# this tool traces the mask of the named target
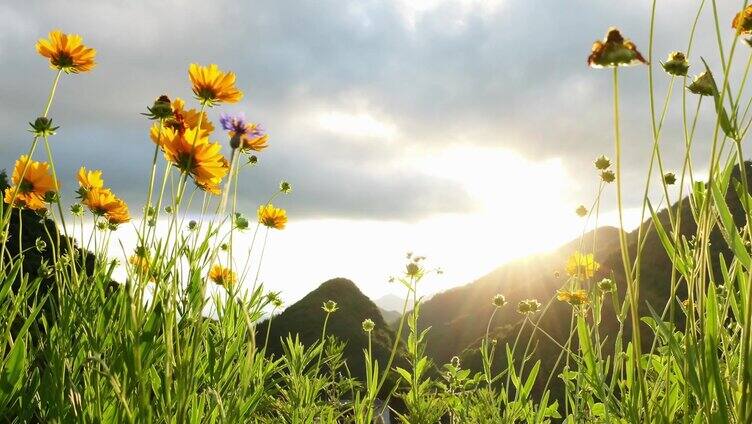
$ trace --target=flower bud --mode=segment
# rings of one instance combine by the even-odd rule
[[[690,92],[703,96],[713,96],[717,89],[711,71],[706,71],[695,77],[693,81],[687,88]]]
[[[584,217],[586,216],[588,212],[587,208],[583,205],[581,205],[577,207],[575,211],[578,216],[580,217]]]
[[[685,55],[681,52],[674,52],[670,53],[666,62],[661,64],[664,70],[669,74],[675,76],[686,76],[689,68],[689,64],[686,59]]]
[[[29,131],[33,133],[35,137],[47,137],[55,134],[55,131],[60,127],[53,127],[52,120],[46,117],[39,117],[32,123],[30,122],[31,129]]]
[[[375,326],[374,322],[370,319],[365,319],[362,323],[362,328],[364,332],[370,333],[375,327]]]
[[[615,179],[615,174],[613,171],[609,170],[605,170],[601,172],[600,176],[602,181],[606,183],[611,183],[616,180]]]
[[[606,156],[602,155],[594,160],[594,164],[597,170],[604,170],[608,169],[611,165],[611,161]]]
[[[676,178],[675,174],[671,172],[667,172],[663,177],[663,179],[666,185],[671,185],[675,184],[677,179]]]
[[[330,314],[335,312],[339,309],[336,302],[332,300],[327,300],[329,301],[324,302],[322,308],[327,314]]]
[[[503,306],[507,303],[505,296],[501,294],[496,294],[498,295],[495,295],[492,301],[492,304],[497,308],[499,308]]]

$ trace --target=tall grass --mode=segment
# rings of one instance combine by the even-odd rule
[[[58,85],[93,68],[94,51],[84,47],[80,37],[53,32],[36,47],[56,72],[41,116],[31,123],[32,139],[25,160],[18,161],[0,209],[0,416],[7,422],[257,422],[261,423],[378,422],[385,413],[404,423],[579,422],[638,423],[752,422],[752,203],[743,149],[752,120],[752,99],[745,92],[752,56],[746,37],[752,34],[752,8],[743,3],[738,16],[719,16],[716,0],[700,0],[688,28],[687,52],[672,55],[658,68],[653,50],[656,1],[650,17],[647,59],[614,28],[592,48],[589,64],[610,71],[592,71],[595,79],[611,71],[613,95],[614,164],[603,156],[596,161],[598,188],[590,211],[583,207],[577,212],[598,223],[602,193],[616,183],[621,268],[601,280],[595,236],[568,260],[566,282],[542,304],[535,298],[518,303],[519,329],[510,344],[496,339],[491,324],[498,309],[512,307],[501,294],[490,300],[495,308],[480,346],[480,369],[465,368],[459,355],[446,364],[436,364],[424,353],[430,329],[418,326],[422,300],[417,287],[431,275],[422,256],[408,255],[404,271],[394,279],[404,287],[406,299],[387,361],[378,362],[371,345],[372,320],[362,323],[369,342],[363,353],[365,373],[362,379],[350,375],[343,342],[326,331],[330,314],[342,313],[333,301],[321,306],[326,316],[319,341],[306,347],[293,335],[283,341],[283,356],[267,352],[269,330],[281,305],[278,295],[267,291],[258,279],[269,232],[285,228],[287,213],[271,204],[291,189],[286,181],[258,210],[255,222],[241,213],[237,199],[241,173],[253,169],[269,140],[261,128],[239,116],[221,116],[231,156],[225,159],[206,111],[241,99],[234,74],[192,64],[189,73],[196,102],[194,110],[163,95],[145,113],[155,147],[151,164],[144,162],[149,178],[142,215],[132,218],[126,204],[105,187],[100,173],[81,170],[77,203],[69,210],[63,203],[50,140],[58,130],[50,118]],[[620,127],[619,74],[646,69],[652,142],[642,201],[642,219],[652,218],[631,236],[624,229],[622,133],[633,129]],[[640,297],[645,244],[651,232],[657,236],[671,262],[670,296],[664,305],[649,305]],[[681,96],[682,126],[676,138],[684,141],[680,172],[666,173],[661,140],[671,99]],[[692,48],[700,17],[709,16],[717,39],[717,50],[698,54],[719,55],[721,68],[712,70]],[[556,339],[541,325],[555,301],[571,305],[568,338]],[[135,252],[110,252],[111,238],[125,227],[134,230],[139,241]],[[559,350],[553,367],[543,367],[534,342],[539,338]],[[695,140],[701,113],[712,116],[712,140]],[[693,163],[693,147],[699,141],[711,146],[708,164]],[[27,236],[38,216],[52,221],[34,241]],[[249,232],[251,249],[239,253],[235,242],[238,232]],[[263,344],[257,344],[256,325],[270,315]],[[618,325],[616,334],[607,334],[601,326],[607,313]],[[692,169],[708,168],[707,182],[697,181]],[[742,56],[748,56],[741,76],[731,71]],[[666,93],[657,93],[655,79],[668,78]],[[121,282],[112,281],[119,262],[127,274]],[[679,183],[679,197],[670,199],[669,185]],[[661,190],[657,202],[648,195],[657,183]],[[38,144],[43,143],[46,157],[40,162]],[[687,215],[697,224],[688,234]],[[723,246],[710,245],[719,232]],[[670,205],[665,213],[658,212],[655,205]],[[713,108],[701,108],[705,96]],[[689,65],[697,77],[686,76]],[[88,221],[94,227],[84,236]]]

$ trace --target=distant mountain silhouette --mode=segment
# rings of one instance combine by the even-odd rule
[[[325,315],[321,305],[328,300],[336,301],[339,309],[330,316],[327,328],[327,334],[332,335],[347,343],[344,353],[348,367],[354,376],[362,378],[364,374],[364,362],[363,349],[367,348],[367,335],[362,329],[362,320],[371,319],[376,324],[372,336],[373,355],[382,367],[386,364],[394,337],[377,306],[357,288],[352,281],[342,278],[337,278],[325,282],[316,289],[272,319],[269,341],[269,353],[278,356],[282,354],[280,341],[290,335],[299,334],[301,342],[310,347],[320,338]],[[258,344],[263,344],[267,326],[270,321],[266,320],[257,327]]]
[[[393,327],[402,315],[401,313],[393,310],[388,310],[381,308],[379,309],[384,320],[388,326]]]
[[[383,296],[373,301],[378,307],[384,310],[397,312],[397,313],[401,314],[404,308],[405,298],[398,296],[394,294],[390,293]]]

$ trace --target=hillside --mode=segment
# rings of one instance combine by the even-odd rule
[[[310,346],[320,338],[325,316],[322,305],[325,301],[334,300],[338,305],[338,310],[330,316],[327,326],[327,334],[332,335],[347,343],[344,354],[349,368],[353,375],[360,377],[364,374],[363,349],[367,347],[367,337],[362,328],[362,321],[369,318],[375,322],[375,328],[372,334],[373,352],[374,356],[382,364],[386,363],[392,343],[393,335],[377,306],[357,288],[352,281],[342,278],[337,278],[325,282],[316,289],[272,319],[269,341],[269,352],[278,356],[282,354],[280,341],[290,335],[298,334],[305,345]],[[257,334],[260,343],[264,343],[268,320],[258,325]]]

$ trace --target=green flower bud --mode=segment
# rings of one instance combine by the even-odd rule
[[[364,332],[370,333],[375,327],[375,326],[374,322],[370,319],[365,319],[362,323],[362,328]]]
[[[584,217],[586,216],[588,212],[587,208],[583,205],[581,205],[577,207],[575,211],[578,216],[580,217]]]
[[[40,238],[37,238],[35,242],[35,247],[38,252],[40,252],[40,253],[45,251],[47,246],[46,242]]]
[[[39,117],[32,123],[30,122],[31,129],[29,131],[33,133],[35,137],[47,137],[55,134],[55,131],[60,127],[54,127],[50,118],[44,117]]]
[[[501,294],[496,294],[498,295],[495,295],[492,301],[492,304],[497,308],[499,308],[503,306],[507,303],[505,296]]]
[[[336,302],[332,300],[327,300],[329,301],[324,302],[322,308],[327,314],[330,314],[335,312],[339,309]]]
[[[611,183],[616,180],[615,179],[615,174],[613,171],[609,170],[605,170],[601,172],[600,176],[602,181],[606,183]]]
[[[603,155],[600,155],[594,162],[594,164],[597,170],[604,170],[608,169],[611,165],[610,159]]]
[[[156,99],[152,106],[147,108],[148,113],[142,113],[142,115],[146,116],[151,120],[165,119],[169,118],[173,116],[173,112],[170,100],[168,96],[163,95]]]
[[[713,96],[717,89],[711,71],[706,71],[695,77],[693,81],[687,88],[690,92],[703,96]]]
[[[676,183],[677,179],[674,173],[670,172],[667,172],[663,177],[664,181],[666,185],[672,185]]]
[[[668,59],[665,63],[661,63],[664,70],[669,74],[675,76],[686,76],[689,68],[689,64],[686,59],[685,55],[681,52],[673,52],[669,54]]]

